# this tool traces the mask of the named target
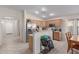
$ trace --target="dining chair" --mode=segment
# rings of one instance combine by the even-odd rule
[[[67,32],[66,35],[67,43],[68,43],[67,54],[71,48],[71,40],[70,40],[72,36],[70,32]]]
[[[67,53],[68,53],[70,49],[71,50],[73,55],[73,49],[75,49],[79,50],[79,44],[75,44],[78,42],[71,40],[69,40],[73,37],[72,36],[71,32],[67,32],[66,35],[66,37],[68,45]]]

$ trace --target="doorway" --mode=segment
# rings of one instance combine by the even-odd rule
[[[19,31],[18,26],[19,28],[18,20],[13,18],[1,18],[0,20],[0,24],[1,28],[0,28],[2,35],[1,33],[2,39],[3,41],[7,41],[5,40],[9,41],[14,41],[15,40],[16,42],[16,39],[14,39],[19,37]],[[9,39],[10,40],[8,40],[8,39]]]

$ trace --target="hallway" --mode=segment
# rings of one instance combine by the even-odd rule
[[[2,45],[0,47],[0,54],[20,54],[18,53],[22,54],[26,54],[24,53],[28,54],[27,53],[29,54],[29,51],[27,52],[28,46],[28,44],[26,43],[20,42],[18,35],[17,37],[12,35],[6,35],[8,36],[4,37],[2,41]]]

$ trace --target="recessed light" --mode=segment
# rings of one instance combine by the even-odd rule
[[[48,10],[44,7],[40,10],[45,11],[46,11]]]
[[[46,18],[46,16],[44,15],[41,17]]]
[[[54,16],[54,13],[50,13],[49,16]]]
[[[35,14],[39,14],[39,11],[35,11]]]

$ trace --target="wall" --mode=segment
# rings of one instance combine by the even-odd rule
[[[2,43],[2,31],[0,30],[0,46]],[[0,22],[0,27],[1,28],[1,24]]]
[[[73,26],[72,22],[74,21],[74,19],[79,19],[79,14],[71,14],[71,15],[61,16],[61,17],[53,18],[48,20],[62,19],[61,29],[62,28],[62,40],[66,40],[66,37],[65,34],[66,32],[72,32],[73,33],[73,29],[75,30],[75,26]],[[74,33],[76,33],[76,31],[74,31]],[[61,23],[61,22],[58,22]],[[74,27],[74,28],[73,28]]]
[[[22,26],[23,22],[23,12],[16,10],[4,7],[1,7],[0,5],[0,18],[7,17],[14,17],[17,21],[18,19],[18,24],[19,22],[18,26],[20,35],[20,38],[23,42],[22,37],[23,39],[23,24]]]
[[[73,21],[79,18],[79,15],[77,14],[75,15],[64,16],[60,17],[62,20],[62,39],[65,40],[66,40],[66,38],[65,33],[68,32],[72,32],[73,33],[73,30],[77,29],[75,28],[76,27],[72,25],[74,24]],[[74,31],[75,34],[77,32],[75,31]]]
[[[6,19],[1,19],[1,22],[0,20],[2,27],[3,28],[1,28],[3,32],[4,36],[6,36],[6,34],[11,34],[17,36],[19,35],[18,27],[17,20],[13,19],[7,20],[9,19],[4,18]]]

